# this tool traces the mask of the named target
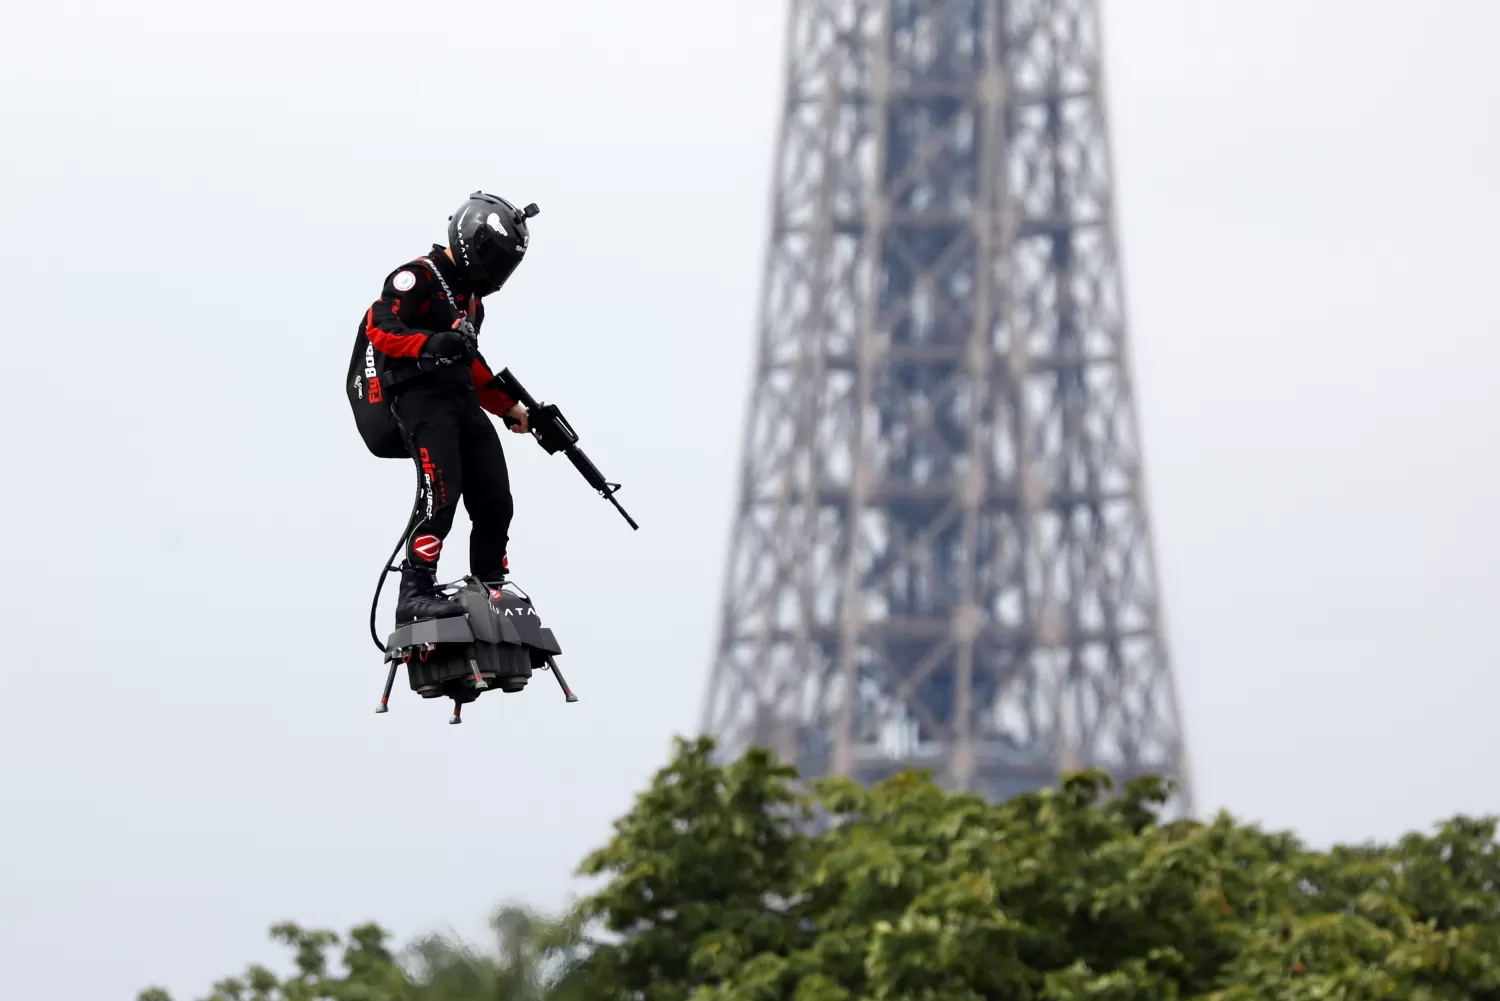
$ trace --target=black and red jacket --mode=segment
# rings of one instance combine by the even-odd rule
[[[434,244],[428,257],[412,260],[391,272],[385,280],[380,298],[367,310],[363,332],[376,351],[385,356],[383,367],[396,385],[419,379],[423,383],[443,382],[472,383],[482,408],[498,416],[504,416],[516,402],[498,388],[496,377],[477,350],[467,373],[458,365],[435,366],[430,359],[420,358],[421,349],[431,334],[453,329],[458,320],[466,316],[477,334],[484,318],[483,301],[464,292],[456,267],[439,244]]]

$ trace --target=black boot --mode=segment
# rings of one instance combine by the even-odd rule
[[[434,572],[430,567],[414,566],[407,562],[402,565],[400,590],[395,615],[397,625],[403,625],[419,619],[425,619],[460,616],[464,614],[462,607],[437,591]]]

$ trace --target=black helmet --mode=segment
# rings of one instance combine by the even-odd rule
[[[521,210],[502,198],[476,191],[449,218],[448,236],[449,245],[465,284],[472,295],[485,296],[499,289],[522,261],[529,241],[528,219],[540,212],[534,203]]]

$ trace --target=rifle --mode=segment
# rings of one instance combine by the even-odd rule
[[[622,488],[621,484],[608,482],[577,444],[579,437],[555,404],[539,404],[506,367],[496,377],[496,383],[506,395],[520,402],[527,408],[530,431],[548,454],[563,452],[588,483],[617,509],[634,531],[640,527],[623,508],[614,495]],[[508,424],[517,423],[507,419]]]

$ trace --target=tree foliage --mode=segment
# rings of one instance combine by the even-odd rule
[[[567,919],[547,918],[520,907],[501,907],[490,920],[498,948],[488,955],[447,937],[435,935],[419,938],[397,955],[388,947],[389,934],[375,923],[356,926],[345,937],[328,930],[308,930],[288,921],[271,929],[272,937],[291,951],[295,971],[283,979],[261,964],[250,965],[243,974],[218,981],[200,1001],[499,1001],[573,1001],[568,989],[555,983],[584,945],[581,937]],[[173,1001],[168,992],[156,986],[138,993],[136,1001]],[[332,962],[337,950],[339,967]]]
[[[1291,836],[1236,822],[1225,813],[1206,823],[1160,819],[1169,790],[1160,780],[1141,779],[1117,791],[1100,771],[1071,774],[1057,787],[996,803],[944,791],[922,774],[908,772],[866,789],[838,778],[807,783],[759,750],[720,765],[707,739],[685,742],[580,871],[605,883],[556,921],[511,909],[496,917],[499,951],[485,956],[441,938],[426,939],[393,957],[377,927],[356,928],[346,940],[285,925],[275,933],[297,956],[299,973],[283,983],[255,967],[204,1001],[407,1001],[584,1001],[1384,1001],[1500,1001],[1500,863],[1494,820],[1460,817],[1392,844],[1313,850]],[[327,953],[342,945],[344,970],[330,973]],[[164,993],[144,992],[138,1001],[170,1001]]]

